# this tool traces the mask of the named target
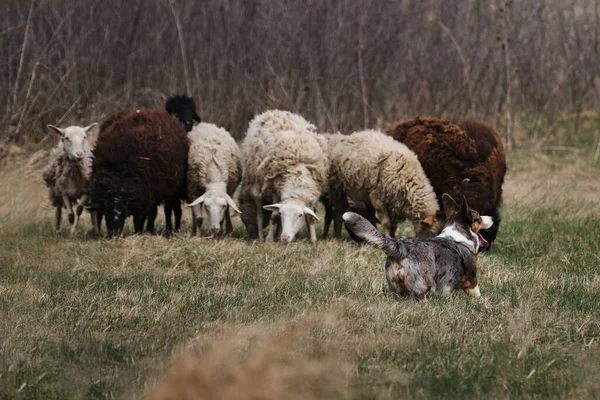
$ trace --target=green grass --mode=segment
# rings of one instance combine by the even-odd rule
[[[418,301],[391,296],[385,291],[384,253],[342,241],[322,241],[313,246],[305,239],[288,246],[250,242],[242,239],[191,239],[183,234],[170,240],[157,236],[132,236],[112,240],[87,238],[83,231],[90,228],[87,218],[77,239],[52,233],[53,218],[35,170],[22,185],[22,170],[9,170],[0,174],[0,294],[0,398],[92,398],[97,399],[139,396],[146,384],[164,375],[171,357],[187,347],[203,347],[251,327],[268,332],[258,343],[269,343],[268,337],[295,326],[304,329],[292,346],[294,358],[301,354],[317,363],[323,360],[347,366],[345,384],[352,398],[570,398],[598,398],[600,386],[600,171],[586,164],[527,155],[511,156],[511,170],[506,181],[502,224],[497,249],[479,259],[482,298],[476,300],[462,293]],[[524,185],[528,178],[541,183]]]

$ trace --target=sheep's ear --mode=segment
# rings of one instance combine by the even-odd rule
[[[308,207],[304,207],[303,212],[304,210],[305,215],[309,215],[313,220],[321,221],[320,220],[317,216],[313,210]]]
[[[226,199],[227,203],[236,213],[240,214],[242,213],[236,206],[233,200],[230,196],[226,194]]]
[[[442,200],[446,217],[447,218],[456,213],[458,208],[458,206],[454,199],[449,195],[445,192],[442,196]]]
[[[201,119],[199,115],[195,112],[194,115],[193,119],[197,122],[201,122]]]
[[[64,137],[65,131],[65,130],[52,125],[47,125],[48,129],[49,128],[59,135],[59,136]]]
[[[86,131],[86,133],[93,128],[99,123],[95,122],[90,125],[84,128],[83,129],[85,133]]]
[[[263,206],[263,210],[264,209],[268,211],[275,212],[279,210],[281,206],[281,204],[270,204],[272,205],[267,205]]]
[[[201,204],[203,203],[205,195],[202,195],[192,202],[193,203],[188,204],[188,207],[197,206],[195,205]]]

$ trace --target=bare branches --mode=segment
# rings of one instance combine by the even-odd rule
[[[1,142],[8,142],[26,137],[41,138],[42,126],[62,118],[73,121],[98,118],[117,109],[160,107],[164,97],[182,90],[195,97],[202,117],[227,127],[238,139],[244,135],[250,116],[268,107],[279,107],[301,113],[325,131],[347,132],[368,127],[384,128],[407,116],[433,115],[459,121],[467,116],[503,125],[507,146],[524,138],[550,142],[554,133],[541,128],[558,125],[555,119],[564,114],[579,116],[583,127],[587,111],[600,104],[600,26],[599,1],[469,0],[449,2],[430,0],[402,2],[375,2],[368,0],[309,1],[234,0],[222,1],[168,0],[149,1],[5,0],[0,18],[0,76]]]
[[[187,56],[183,35],[183,31],[181,23],[179,16],[175,7],[175,0],[169,0],[169,5],[171,9],[174,19],[176,25],[179,42],[181,52],[182,60],[184,71],[185,82],[188,96],[192,94],[191,84],[190,79],[188,67]]]
[[[17,101],[17,96],[20,78],[22,73],[27,46],[35,0],[31,0],[22,44],[21,51],[17,73],[13,86],[11,100],[9,100],[9,105],[7,118],[6,135],[4,139],[4,143],[7,149],[12,145],[15,137],[18,133],[18,130],[13,133],[8,129],[10,125]]]

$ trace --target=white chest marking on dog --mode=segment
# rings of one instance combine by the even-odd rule
[[[481,218],[484,224],[481,229],[486,229],[490,228],[493,224],[493,218],[489,216],[481,216]]]
[[[478,240],[469,239],[462,233],[455,228],[454,224],[444,227],[444,230],[436,237],[441,238],[448,238],[453,240],[458,243],[462,243],[466,245],[472,252],[476,253],[476,245],[478,248]]]

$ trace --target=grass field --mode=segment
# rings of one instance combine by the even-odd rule
[[[551,155],[521,151],[510,155],[501,230],[496,250],[480,258],[480,300],[461,293],[419,301],[392,297],[385,292],[384,253],[334,240],[311,244],[305,239],[287,246],[251,242],[238,238],[214,240],[189,238],[189,218],[181,235],[170,240],[157,236],[130,236],[114,240],[86,238],[84,231],[91,228],[87,216],[77,239],[53,232],[53,217],[40,176],[40,166],[23,161],[0,172],[0,398],[96,398],[127,398],[140,396],[148,385],[165,377],[171,358],[183,353],[192,367],[175,366],[170,385],[178,386],[178,372],[189,371],[210,381],[200,389],[207,395],[239,390],[244,398],[316,398],[596,398],[600,396],[600,168],[591,166],[588,154]]]

